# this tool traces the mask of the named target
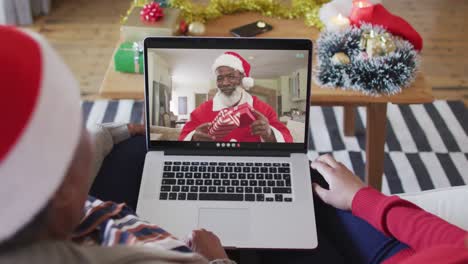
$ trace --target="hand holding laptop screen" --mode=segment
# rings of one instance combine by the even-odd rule
[[[308,50],[216,50],[164,49],[160,49],[150,49],[148,53],[148,69],[150,101],[150,120],[151,140],[226,142],[304,143],[304,136],[307,84]]]

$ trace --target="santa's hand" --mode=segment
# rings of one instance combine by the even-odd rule
[[[256,119],[251,125],[251,130],[253,135],[259,136],[266,142],[276,142],[276,139],[271,128],[268,120],[263,114],[256,110],[253,110],[253,113],[256,118]]]
[[[192,137],[192,141],[214,141],[215,139],[215,137],[208,134],[208,129],[211,124],[210,122],[199,125],[195,130],[195,132]]]

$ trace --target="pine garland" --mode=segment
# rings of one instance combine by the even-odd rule
[[[420,64],[419,54],[415,50],[411,43],[405,40],[398,38],[394,38],[396,50],[384,56],[368,58],[360,51],[359,44],[362,33],[371,29],[378,33],[383,33],[387,31],[381,27],[370,25],[364,25],[360,28],[350,27],[342,31],[326,31],[322,32],[317,42],[318,61],[317,74],[314,79],[319,85],[333,88],[338,87],[344,89],[348,89],[360,91],[368,95],[390,95],[398,93],[404,88],[409,86],[414,80]],[[331,59],[333,55],[338,52],[344,52],[350,59],[350,64],[334,64]]]

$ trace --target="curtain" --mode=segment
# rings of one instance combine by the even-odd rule
[[[28,25],[33,23],[33,17],[40,15],[45,15],[49,13],[51,4],[51,0],[0,0],[0,24],[23,25]]]

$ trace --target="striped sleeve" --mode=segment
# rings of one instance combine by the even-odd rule
[[[151,224],[138,218],[131,209],[124,204],[118,204],[110,201],[104,202],[91,196],[89,196],[85,204],[85,216],[73,234],[73,240],[79,243],[96,244],[107,247],[119,245],[143,245],[157,248],[182,252],[191,252],[191,249],[186,246],[186,244],[179,240],[163,229],[155,224]]]

